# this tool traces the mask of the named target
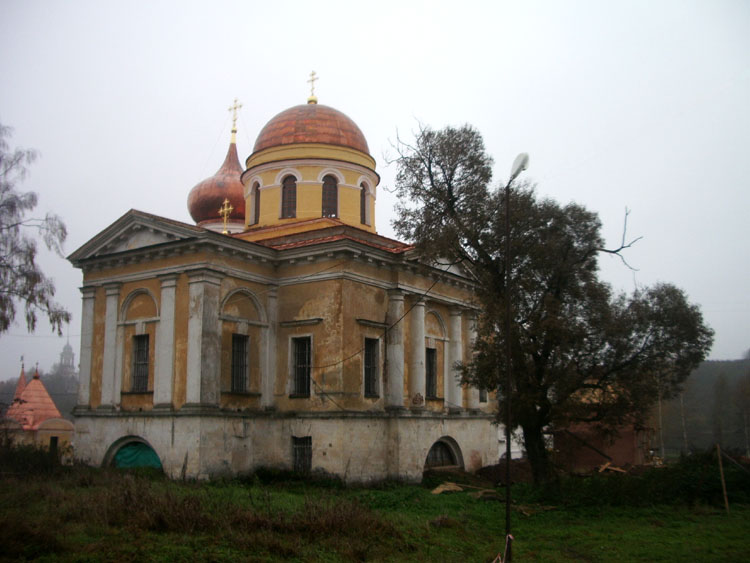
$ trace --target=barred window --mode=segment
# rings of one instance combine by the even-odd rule
[[[293,353],[293,384],[292,395],[301,396],[310,396],[310,390],[311,354],[311,337],[298,337],[292,339]]]
[[[323,178],[322,195],[322,217],[337,217],[337,179],[331,175],[327,175]]]
[[[249,337],[241,334],[232,334],[232,352],[231,375],[231,392],[245,392],[247,388],[248,358],[248,349]]]
[[[289,175],[284,178],[282,182],[282,203],[281,218],[292,218],[296,217],[296,177]]]
[[[131,390],[134,392],[144,392],[148,391],[149,368],[149,334],[133,336],[133,371],[132,386]]]
[[[260,190],[259,192],[260,187],[258,183],[256,182],[253,187],[254,194],[254,211],[253,224],[259,224],[260,208]]]
[[[426,392],[427,398],[433,399],[437,398],[437,352],[435,348],[426,348]]]
[[[379,397],[378,381],[379,349],[379,339],[365,338],[364,359],[364,375],[365,397]]]
[[[293,469],[295,473],[307,474],[311,471],[312,461],[312,441],[310,436],[302,437],[292,436],[293,458]]]

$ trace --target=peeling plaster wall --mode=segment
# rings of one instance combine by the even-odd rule
[[[392,477],[415,481],[421,479],[427,454],[434,443],[442,438],[452,439],[459,445],[466,470],[474,471],[485,465],[497,462],[498,447],[495,427],[484,417],[387,416],[383,415],[278,417],[274,416],[241,417],[211,416],[139,416],[122,414],[113,416],[80,417],[76,423],[75,449],[77,458],[98,466],[114,454],[112,446],[125,437],[134,437],[146,442],[156,451],[169,477],[180,477],[184,468],[186,477],[201,479],[248,472],[262,466],[292,469],[292,436],[310,436],[312,440],[312,469],[337,475],[348,482],[368,482]]]

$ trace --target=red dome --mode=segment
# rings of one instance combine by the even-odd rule
[[[359,128],[351,119],[341,112],[331,107],[314,103],[295,106],[279,113],[268,122],[257,137],[253,152],[257,152],[267,148],[282,145],[301,143],[315,143],[328,144],[348,147],[369,154],[369,150],[366,139]]]
[[[244,222],[245,212],[244,187],[240,180],[242,169],[239,162],[236,145],[233,141],[230,145],[224,162],[219,170],[211,177],[206,179],[199,183],[190,191],[188,199],[188,209],[194,221],[198,224],[207,221],[222,221],[219,211],[225,199],[229,199],[230,204],[234,208],[228,219],[231,222]]]

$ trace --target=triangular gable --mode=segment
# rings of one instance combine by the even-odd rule
[[[130,210],[116,221],[95,236],[70,255],[68,259],[75,265],[84,260],[152,246],[194,238],[204,232],[204,229],[176,221],[135,210]]]

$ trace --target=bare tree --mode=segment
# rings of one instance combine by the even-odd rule
[[[53,281],[43,273],[36,262],[37,246],[33,233],[40,237],[47,248],[62,256],[62,245],[67,235],[66,227],[58,215],[48,214],[42,218],[28,217],[37,205],[37,195],[33,192],[19,192],[16,187],[27,175],[27,166],[36,159],[37,154],[34,150],[15,149],[10,151],[8,141],[12,129],[0,124],[0,334],[8,330],[15,320],[17,304],[23,304],[27,329],[31,332],[35,331],[38,314],[46,315],[57,334],[62,334],[62,326],[70,321],[70,313],[53,300],[55,289]]]

